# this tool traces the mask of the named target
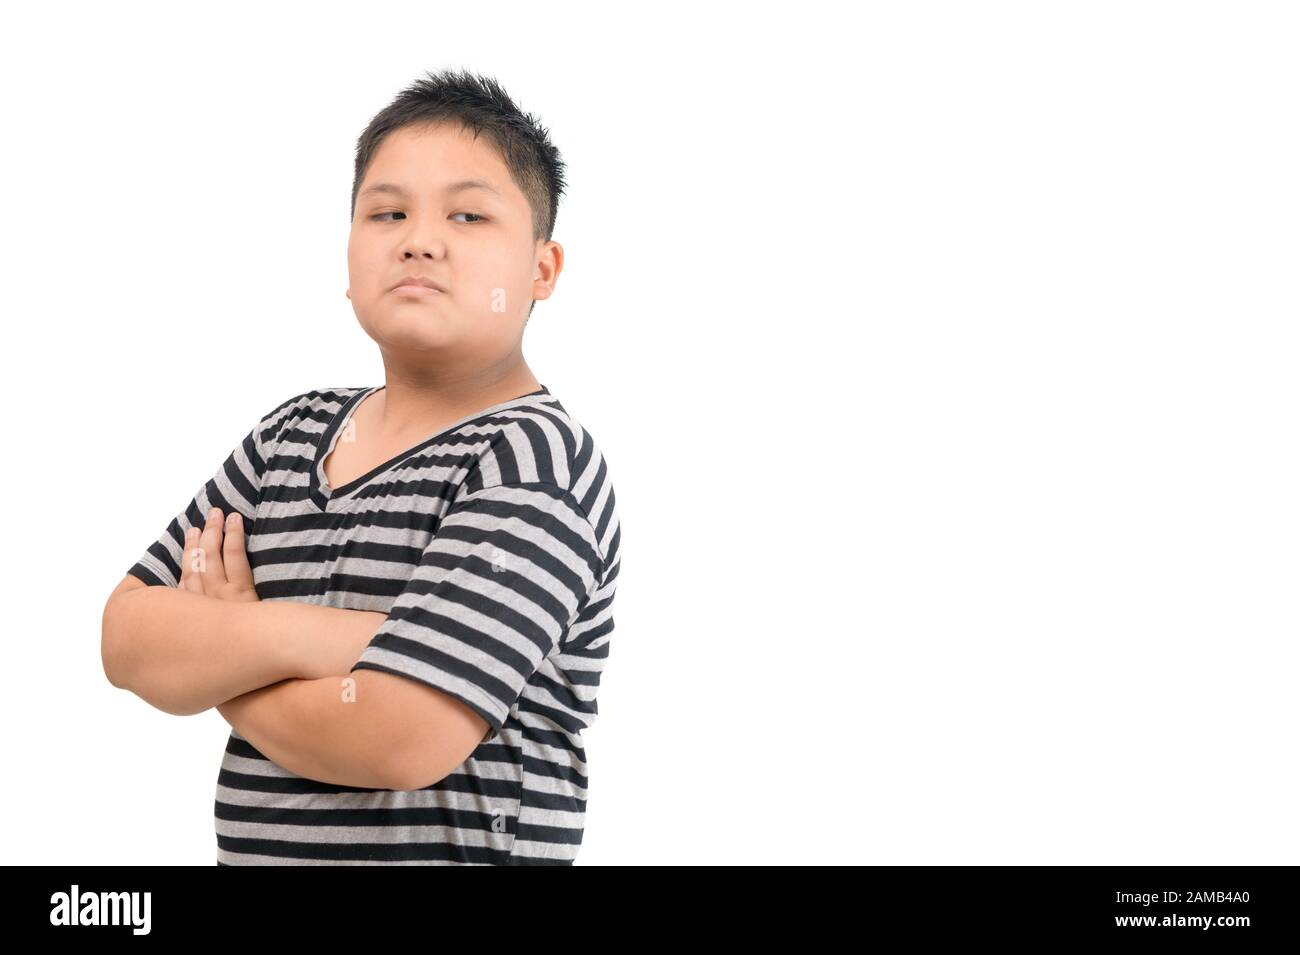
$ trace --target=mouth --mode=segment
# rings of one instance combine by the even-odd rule
[[[444,294],[441,290],[424,285],[404,284],[391,289],[391,293],[403,297],[418,297],[436,296]]]

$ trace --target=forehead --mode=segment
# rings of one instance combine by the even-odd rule
[[[525,201],[496,149],[484,135],[474,137],[473,133],[457,124],[442,123],[435,126],[401,128],[388,135],[374,153],[358,193],[358,200],[378,194],[409,198],[447,192],[470,192],[484,197],[495,196],[505,202]]]

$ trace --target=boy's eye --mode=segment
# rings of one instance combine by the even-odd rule
[[[370,216],[370,220],[380,220],[383,216],[401,215],[405,214],[401,212],[385,212]],[[485,217],[471,212],[461,212],[453,215],[458,216],[468,216],[473,217],[474,221],[482,221]]]

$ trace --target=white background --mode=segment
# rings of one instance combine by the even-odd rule
[[[616,629],[587,746],[592,781],[580,863],[1297,864],[1297,482],[1298,22],[1286,3],[1031,3],[542,5],[361,4],[83,4],[4,13],[0,49],[4,112],[2,257],[5,278],[6,506],[3,862],[214,864],[213,794],[228,727],[217,712],[171,717],[106,682],[99,657],[100,617],[107,594],[261,413],[305,389],[382,384],[380,357],[347,302],[346,243],[355,140],[372,115],[422,72],[455,66],[492,75],[549,129],[569,168],[556,234],[567,255],[555,296],[535,308],[524,344],[530,367],[600,443],[614,476],[624,538]]]

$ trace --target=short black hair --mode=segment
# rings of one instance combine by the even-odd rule
[[[565,189],[564,164],[546,129],[531,114],[523,113],[494,79],[464,71],[446,70],[427,73],[397,95],[390,104],[374,116],[357,141],[350,217],[354,217],[358,191],[372,158],[388,134],[405,127],[454,122],[473,132],[475,138],[484,133],[501,156],[510,173],[530,204],[535,240],[551,240],[560,198]]]

